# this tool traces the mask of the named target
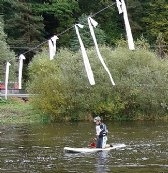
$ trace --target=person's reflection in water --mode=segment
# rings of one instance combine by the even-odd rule
[[[96,158],[97,162],[96,167],[96,173],[106,173],[108,170],[108,166],[107,162],[108,156],[108,151],[100,151],[102,152],[98,152]]]

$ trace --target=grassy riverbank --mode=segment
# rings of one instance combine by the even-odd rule
[[[49,116],[45,115],[41,112],[37,112],[37,110],[33,109],[32,104],[31,106],[30,102],[25,102],[24,100],[17,98],[11,98],[7,100],[7,101],[1,98],[0,99],[0,124],[19,124],[42,123],[48,123],[56,121],[85,121],[91,119],[90,115],[80,119],[72,117],[65,117],[62,119],[58,119],[54,120]]]
[[[0,123],[3,124],[8,124],[14,123],[12,124],[25,123],[39,123],[43,122],[43,120],[42,116],[35,111],[29,103],[17,98],[14,98],[10,99],[6,100],[8,101],[1,99],[0,102]]]
[[[20,124],[27,123],[25,124],[36,123],[48,123],[50,122],[49,117],[43,115],[34,110],[29,102],[26,102],[20,99],[16,98],[12,98],[7,101],[1,99],[0,102],[0,124]],[[154,116],[149,119],[148,120],[159,120],[168,121],[168,116],[164,116],[162,117],[158,116]],[[147,121],[147,119],[144,117],[146,116],[140,116],[133,120],[138,121],[140,120],[143,121]],[[86,117],[86,116],[82,119],[80,116],[80,119],[76,119],[77,121],[79,120],[88,120],[92,118],[90,116]],[[71,118],[66,118],[65,122],[66,121],[71,119],[72,120],[73,120],[72,116]]]

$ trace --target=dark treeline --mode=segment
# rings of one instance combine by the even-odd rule
[[[0,0],[1,1],[0,5],[1,15],[3,15],[5,25],[4,28],[7,35],[7,42],[16,54],[21,54],[36,46],[45,40],[46,40],[55,34],[56,35],[60,33],[70,27],[74,24],[80,19],[83,14],[88,15],[93,14],[104,8],[109,5],[115,2],[110,0],[62,0],[14,0],[16,1],[8,0]],[[151,46],[157,48],[161,57],[165,56],[166,51],[167,47],[166,43],[168,40],[168,2],[165,0],[145,0],[147,1],[139,0],[125,0],[127,6],[128,14],[133,35],[135,39],[140,38],[143,34],[143,37],[147,39]],[[98,21],[99,25],[105,34],[105,43],[111,46],[115,45],[117,41],[123,37],[125,38],[125,30],[124,26],[123,17],[118,14],[118,10],[115,3],[114,5],[110,7],[104,11],[96,15],[94,19]],[[72,38],[75,30],[71,30],[60,36],[58,44],[59,47],[70,47]],[[27,54],[27,62],[28,64],[35,52],[31,51]]]

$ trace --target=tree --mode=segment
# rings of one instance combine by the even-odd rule
[[[38,44],[44,39],[44,30],[43,17],[36,13],[36,12],[33,5],[33,1],[26,2],[21,0],[15,1],[4,0],[3,3],[4,14],[5,26],[5,31],[8,35],[8,37],[7,41],[11,48],[18,54],[20,54],[30,49],[35,47]],[[32,51],[28,54],[26,58],[28,62],[34,52]]]
[[[143,7],[144,11],[143,12],[143,16],[141,20],[143,23],[143,28],[144,36],[148,38],[150,42],[151,43],[155,42],[159,33],[162,33],[162,37],[164,38],[167,43],[168,39],[168,21],[167,23],[168,15],[168,4],[166,0],[156,0],[158,1],[153,0],[143,2]]]
[[[141,23],[141,19],[143,16],[142,17],[143,11],[143,3],[140,2],[140,0],[125,0],[127,8],[128,16],[131,27],[131,31],[132,29],[133,36],[135,39],[139,38],[142,34],[143,29],[141,25],[142,25]]]
[[[89,28],[88,24],[87,19],[88,16],[84,14],[80,17],[79,16],[78,23],[79,23],[85,26],[83,27],[85,28],[79,29],[79,30],[82,40],[86,49],[87,48],[94,46],[94,44]],[[98,44],[103,44],[101,45],[105,44],[106,40],[105,34],[103,30],[99,28],[101,27],[99,26],[94,29]],[[73,37],[70,42],[70,46],[71,50],[75,51],[79,50],[80,47],[79,42],[79,41],[75,32],[74,33]]]
[[[39,3],[36,3],[35,6],[36,11],[43,16],[44,20],[45,29],[46,33],[46,38],[50,38],[51,36],[56,35],[61,33],[73,25],[74,25],[75,22],[79,12],[79,8],[78,3],[76,0],[66,0],[62,1],[56,0],[49,1],[51,0],[43,0]],[[68,30],[70,31],[63,34],[62,34],[57,44],[65,47],[69,46],[69,41],[72,35],[72,30]]]
[[[7,42],[12,50],[19,56],[19,54],[27,52],[26,55],[26,60],[24,61],[23,76],[26,81],[28,77],[27,74],[27,65],[31,60],[33,56],[37,50],[33,48],[35,47],[44,40],[44,29],[43,18],[35,9],[35,4],[38,0],[33,1],[33,0],[26,1],[20,0],[15,1],[7,0],[3,0],[0,6],[1,9],[4,14],[4,21],[5,25],[4,29],[8,36],[7,38]]]
[[[9,61],[12,65],[10,69],[10,78],[11,80],[15,78],[16,76],[15,72],[16,68],[15,70],[16,63],[15,56],[14,52],[10,51],[10,49],[6,42],[6,38],[7,36],[4,32],[4,25],[1,15],[0,18],[0,81],[3,81],[4,83],[5,70],[6,62]]]
[[[99,24],[103,30],[105,34],[106,39],[106,43],[113,45],[115,44],[116,40],[120,39],[120,37],[123,33],[122,20],[119,14],[118,15],[116,4],[114,4],[111,7],[112,3],[111,0],[88,0],[82,1],[84,0],[79,0],[79,5],[82,14],[91,15],[92,15],[96,14],[94,17],[94,18]],[[107,7],[108,6],[110,6],[110,7],[101,12],[101,10]],[[97,12],[100,12],[100,13],[97,14]]]

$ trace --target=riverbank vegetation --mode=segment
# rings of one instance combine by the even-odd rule
[[[136,51],[129,51],[125,38],[125,29],[122,15],[118,15],[118,10],[115,1],[107,0],[84,0],[47,1],[43,0],[39,2],[36,0],[29,2],[3,0],[0,6],[0,18],[0,79],[4,88],[5,78],[5,65],[7,60],[11,63],[9,81],[9,88],[18,81],[18,56],[23,53],[27,59],[24,60],[23,73],[23,88],[28,90],[29,93],[35,95],[27,103],[11,100],[8,101],[0,100],[0,108],[2,108],[1,117],[6,117],[3,121],[18,120],[17,115],[24,122],[31,121],[35,117],[34,122],[43,120],[44,116],[48,121],[71,120],[87,120],[96,115],[100,115],[106,120],[148,120],[167,119],[168,113],[168,67],[168,48],[167,43],[168,39],[167,24],[168,8],[166,0],[150,1],[142,2],[141,0],[131,1],[126,1],[129,19],[136,47]],[[90,86],[85,70],[81,54],[79,50],[79,43],[73,25],[77,22],[85,25],[83,32],[80,32],[85,45],[92,68],[96,83],[94,86]],[[106,45],[100,47],[101,54],[110,70],[116,84],[116,86],[112,86],[108,75],[101,64],[93,47],[93,41],[87,26],[86,17],[92,14],[99,25],[95,30],[97,40],[99,44]],[[59,40],[57,46],[58,51],[54,60],[50,61],[49,58],[47,40],[54,35],[59,35]]]
[[[113,87],[106,72],[102,66],[95,52],[94,48],[87,49],[88,56],[91,64],[95,79],[97,85],[91,86],[88,81],[81,56],[81,52],[72,52],[67,49],[61,49],[54,60],[50,61],[48,57],[48,52],[44,50],[35,56],[29,67],[29,73],[30,77],[29,86],[29,92],[36,95],[30,100],[35,109],[39,110],[50,117],[54,121],[62,119],[67,119],[76,120],[87,119],[96,115],[102,116],[104,120],[147,120],[166,119],[168,112],[168,80],[167,76],[168,72],[168,63],[167,59],[159,59],[154,52],[152,52],[145,47],[139,46],[135,51],[131,51],[124,47],[122,43],[115,49],[105,46],[101,46],[100,50],[105,61],[110,70],[116,84],[117,85]]]
[[[3,98],[0,98],[0,124],[15,124],[32,123],[42,123],[46,121],[44,116],[41,115],[35,111],[29,103],[30,102],[26,102],[21,99],[17,98],[8,98],[8,100],[4,100]]]

